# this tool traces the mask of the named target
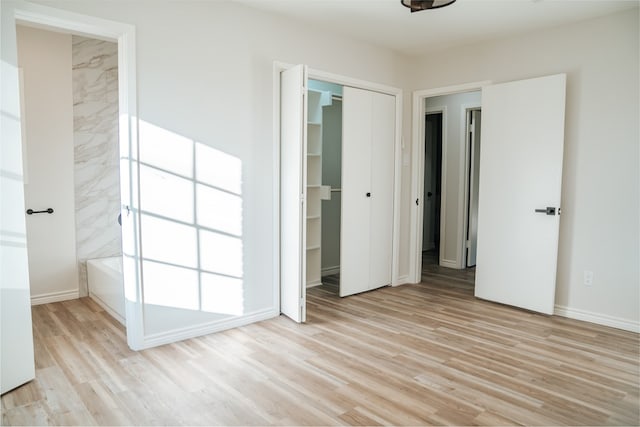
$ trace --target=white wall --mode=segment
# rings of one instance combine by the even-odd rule
[[[304,24],[228,2],[196,2],[138,1],[134,2],[38,0],[46,5],[135,25],[137,37],[139,119],[237,156],[243,164],[243,252],[249,309],[272,307],[274,286],[269,280],[274,272],[273,246],[274,174],[272,62],[307,63],[311,68],[404,88],[404,99],[402,197],[400,276],[408,274],[409,250],[410,176],[409,163],[410,91],[488,79],[498,82],[568,71],[567,143],[565,153],[564,211],[561,231],[558,303],[576,309],[637,321],[638,317],[638,80],[638,30],[637,11],[519,37],[457,49],[413,60],[404,56],[328,32],[325,28]],[[16,63],[12,22],[5,12],[21,2],[3,1],[2,54],[4,71]],[[595,272],[593,288],[581,287],[582,270],[588,268]],[[3,139],[3,149],[15,146]]]
[[[443,118],[443,149],[442,158],[443,166],[442,189],[442,209],[441,224],[444,230],[440,237],[443,245],[440,255],[443,266],[454,268],[463,268],[462,255],[464,222],[465,158],[465,126],[466,122],[465,109],[480,106],[481,93],[476,91],[467,93],[434,97],[426,99],[426,111],[444,109]]]
[[[475,81],[490,80],[496,83],[558,73],[567,73],[566,132],[563,172],[563,199],[557,281],[556,303],[565,315],[637,328],[640,315],[639,232],[639,50],[638,9],[610,16],[500,41],[479,44],[427,56],[414,63],[412,80],[414,89],[429,89]],[[583,270],[594,271],[593,287],[583,286]]]
[[[274,229],[275,147],[273,137],[273,61],[308,64],[311,68],[393,86],[403,86],[406,58],[383,49],[335,35],[323,28],[310,26],[229,2],[200,2],[146,1],[124,2],[98,1],[41,1],[44,5],[135,25],[137,47],[138,115],[142,125],[153,125],[175,140],[195,141],[239,160],[241,164],[243,314],[266,313],[276,311],[274,272]],[[165,333],[169,326],[152,321],[147,326],[149,331],[160,334]],[[151,148],[162,141],[141,134],[141,145]],[[219,317],[202,314],[201,322],[217,321]],[[22,2],[1,2],[4,10]],[[161,307],[156,305],[145,312],[151,317]],[[151,237],[142,223],[143,240]],[[181,313],[170,313],[180,319]],[[142,208],[146,205],[143,193]],[[167,238],[161,246],[171,241]]]
[[[17,31],[19,66],[23,69],[25,109],[27,160],[25,195],[25,207],[37,210],[53,208],[54,214],[35,214],[26,217],[29,260],[30,290],[33,303],[39,303],[78,297],[78,277],[76,261],[74,189],[73,103],[71,69],[71,36],[27,27],[19,26]]]

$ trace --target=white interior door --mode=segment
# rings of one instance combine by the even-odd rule
[[[479,187],[478,246],[475,293],[477,297],[552,315],[554,309],[561,192],[564,126],[566,74],[551,76],[490,86],[482,91],[483,121]],[[554,209],[556,214],[546,214],[546,208]]]
[[[34,347],[32,329],[25,216],[21,135],[21,122],[16,112],[20,110],[19,93],[17,85],[6,84],[0,103],[0,133],[2,140],[0,160],[0,328],[0,395],[5,393],[35,378]],[[7,79],[12,78],[14,82],[18,82],[18,71],[16,67],[4,66],[4,51],[3,53],[2,78]],[[24,110],[19,114],[24,117]]]
[[[305,254],[306,242],[306,160],[307,156],[306,139],[307,104],[305,99],[306,83],[306,66],[298,65],[281,73],[281,107],[280,116],[281,126],[280,193],[280,212],[281,220],[280,227],[281,251],[280,255],[281,293],[281,312],[296,322],[304,322],[306,317],[306,258]]]
[[[469,187],[468,235],[468,245],[466,263],[466,267],[472,267],[476,265],[477,247],[477,227],[479,180],[480,152],[481,138],[481,110],[472,110],[470,112],[471,122],[470,131]]]
[[[393,182],[395,122],[395,97],[370,91],[348,87],[344,87],[343,92],[342,184],[341,241],[341,259],[340,296],[347,296],[391,284],[393,212]]]
[[[392,268],[393,207],[394,171],[395,107],[395,96],[372,92],[372,137],[370,145],[371,155],[371,172],[370,223],[371,227],[369,231],[370,238],[369,245],[370,272],[369,289],[373,289],[391,284]]]

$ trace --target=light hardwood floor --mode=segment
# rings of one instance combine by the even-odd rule
[[[203,425],[389,425],[453,424],[458,425],[639,425],[639,335],[563,318],[544,316],[472,298],[473,271],[457,272],[426,265],[422,284],[387,288],[343,299],[335,296],[336,283],[308,290],[308,323],[300,326],[283,317],[142,352],[128,350],[123,328],[88,298],[33,307],[37,375],[34,381],[2,396],[2,424]]]

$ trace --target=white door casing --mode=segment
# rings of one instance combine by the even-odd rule
[[[478,245],[475,292],[476,297],[552,315],[554,309],[556,276],[561,197],[566,74],[556,75],[483,87],[482,142],[480,160],[478,227]],[[556,215],[535,212],[548,207],[555,208]]]
[[[281,280],[280,311],[296,322],[304,322],[306,315],[306,205],[306,164],[307,160],[306,133],[307,109],[305,92],[306,88],[306,66],[298,65],[281,72],[281,105],[280,120],[281,136],[280,213],[281,217],[280,228],[281,239],[280,266]]]

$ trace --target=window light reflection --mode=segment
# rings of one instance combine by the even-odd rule
[[[244,307],[242,216],[242,165],[240,159],[209,146],[145,122],[140,121],[140,197],[143,270],[142,268],[144,304],[232,315],[242,315]]]

